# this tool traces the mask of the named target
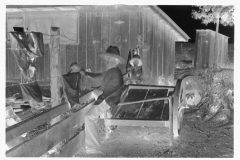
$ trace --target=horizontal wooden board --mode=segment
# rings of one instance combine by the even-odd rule
[[[93,102],[89,103],[91,104],[86,105],[86,106],[69,117],[55,124],[50,128],[41,134],[40,134],[32,139],[27,141],[26,142],[19,145],[6,152],[6,156],[9,157],[38,157],[44,154],[45,153],[60,142],[65,139],[68,139],[70,135],[76,132],[77,128],[78,128],[83,125],[84,121],[84,117],[86,113],[90,110]]]
[[[168,89],[169,91],[173,91],[174,89],[174,87],[172,86],[159,86],[155,85],[157,86],[151,85],[141,85],[139,86],[135,85],[131,85],[130,84],[129,89],[149,89],[153,90],[162,89]]]
[[[125,102],[117,104],[119,105],[126,105],[139,103],[146,102],[156,101],[161,100],[170,99],[170,97],[163,97],[159,98],[155,98],[142,100],[130,102]]]
[[[105,119],[105,124],[110,125],[128,126],[142,126],[157,127],[169,127],[169,121],[157,121],[141,120],[132,120],[116,119]]]
[[[79,152],[82,147],[85,147],[85,132],[84,130],[80,132],[74,136],[70,139],[69,140],[63,147],[62,150],[58,156],[59,157],[71,157],[75,155]]]

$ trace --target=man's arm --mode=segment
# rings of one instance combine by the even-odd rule
[[[91,78],[102,78],[103,74],[101,73],[97,73],[85,72],[85,76],[87,76]]]
[[[80,73],[86,77],[90,78],[92,80],[96,83],[98,83],[95,85],[100,85],[102,81],[103,75],[105,73],[95,73],[87,72],[84,70],[80,70]]]
[[[79,73],[90,78],[102,78],[103,74],[104,73],[98,73],[86,72],[86,71],[82,69],[83,70],[78,71],[81,72]]]

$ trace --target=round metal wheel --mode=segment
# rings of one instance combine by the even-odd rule
[[[173,97],[173,131],[174,137],[178,136],[180,133],[183,126],[183,120],[184,112],[184,108],[182,108],[183,104],[184,106],[186,102],[185,103],[186,98],[185,93],[185,82],[181,80],[178,80],[176,86]]]
[[[183,121],[184,109],[180,109],[178,112],[178,127],[177,125],[178,129],[178,135],[179,135],[183,126]]]

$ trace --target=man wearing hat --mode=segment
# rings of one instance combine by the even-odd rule
[[[129,82],[127,83],[132,84],[140,84],[142,81],[142,60],[141,60],[139,55],[138,54],[134,54],[132,59],[129,62],[131,66],[130,65],[129,72]]]
[[[105,53],[100,53],[99,56],[103,58],[105,63],[105,71],[102,73],[92,73],[84,71],[80,71],[80,73],[93,79],[98,78],[102,79],[101,86],[101,87],[97,89],[103,92],[102,93],[97,99],[97,100],[92,107],[85,117],[85,138],[86,150],[87,152],[96,151],[101,148],[100,143],[100,139],[99,137],[97,124],[99,117],[103,117],[104,111],[108,110],[108,116],[112,117],[111,116],[111,114],[110,109],[114,109],[119,102],[120,100],[120,94],[117,96],[113,98],[107,98],[110,96],[114,93],[114,94],[123,88],[123,78],[121,70],[118,67],[119,64],[124,64],[125,60],[120,56],[120,52],[117,46],[109,46]]]
[[[71,108],[73,108],[79,106],[79,100],[81,88],[81,74],[78,72],[82,69],[81,68],[77,62],[73,62],[70,66],[70,69],[68,73],[63,75],[62,76],[63,86],[64,86],[63,88],[66,94],[67,99],[71,106]]]

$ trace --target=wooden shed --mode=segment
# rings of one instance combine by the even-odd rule
[[[143,60],[144,83],[158,85],[163,77],[171,83],[173,79],[175,56],[175,41],[181,41],[185,42],[190,39],[186,33],[175,23],[157,6],[136,6],[120,5],[98,6],[22,6],[6,6],[6,24],[7,32],[13,31],[13,27],[24,27],[25,31],[32,32],[30,31],[42,32],[44,36],[44,47],[45,55],[37,59],[36,65],[37,67],[37,73],[36,77],[38,81],[50,82],[50,54],[49,50],[50,30],[51,27],[59,27],[61,36],[60,39],[60,73],[65,74],[69,69],[69,65],[73,62],[77,61],[84,68],[90,68],[94,72],[101,72],[102,68],[102,64],[101,60],[98,56],[99,52],[106,51],[107,47],[111,45],[115,45],[119,47],[122,57],[127,60],[129,50],[140,46],[140,55]],[[7,33],[6,38],[6,75],[7,81],[19,81],[19,72],[10,49],[10,45]],[[122,73],[125,73],[125,65],[121,66]]]
[[[227,60],[228,52],[228,38],[230,38],[226,36],[218,33],[218,39],[219,37],[218,44],[218,48],[217,53],[215,56],[214,53],[215,33],[216,32],[208,29],[206,30],[198,30],[196,31],[195,50],[195,54],[194,67],[198,69],[207,68],[212,68],[214,64],[215,61],[218,67],[224,67],[225,64]]]

